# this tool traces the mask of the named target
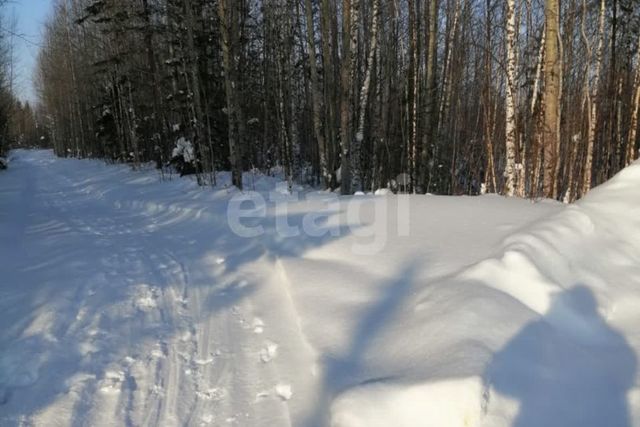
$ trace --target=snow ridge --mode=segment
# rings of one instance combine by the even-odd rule
[[[577,203],[506,238],[498,255],[483,260],[433,286],[450,289],[424,293],[415,310],[422,315],[423,339],[435,338],[433,353],[441,351],[454,361],[454,365],[435,356],[428,365],[439,374],[412,385],[389,381],[375,382],[350,389],[341,394],[332,404],[332,425],[337,427],[442,425],[447,426],[638,426],[640,395],[637,367],[640,347],[640,313],[637,309],[640,298],[640,165],[636,163]],[[439,318],[426,313],[442,303],[453,309],[455,314]],[[435,332],[444,322],[449,324],[443,331],[454,338],[448,339]]]

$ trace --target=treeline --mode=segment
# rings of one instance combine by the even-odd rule
[[[6,168],[7,162],[4,158],[10,148],[23,147],[35,147],[46,143],[45,129],[39,124],[43,121],[37,118],[39,115],[27,101],[20,101],[17,95],[20,85],[17,81],[17,74],[18,62],[15,57],[16,47],[20,40],[28,42],[25,36],[20,34],[17,28],[17,22],[14,17],[7,13],[7,6],[12,3],[8,0],[0,0],[0,169]]]
[[[234,184],[241,188],[241,172],[254,168],[267,171],[279,166],[290,181],[313,182],[333,189],[340,187],[343,194],[389,186],[420,193],[461,194],[496,192],[511,195],[576,199],[636,158],[640,72],[638,47],[640,6],[632,0],[333,0],[55,0],[55,11],[47,25],[36,78],[48,132],[58,155],[102,158],[136,164],[153,160],[162,168],[176,155],[192,163],[202,184],[214,182],[216,170],[232,170]]]
[[[6,14],[6,5],[10,2],[7,0],[0,0],[0,169],[6,168],[6,162],[2,159],[10,148],[15,145],[17,141],[25,139],[25,135],[20,130],[28,128],[30,133],[37,127],[33,122],[22,128],[19,128],[18,124],[23,122],[24,112],[24,105],[18,101],[14,95],[15,79],[15,62],[13,56],[13,47],[16,35],[12,26],[12,22]]]

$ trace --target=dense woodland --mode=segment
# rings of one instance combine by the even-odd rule
[[[631,0],[55,0],[55,10],[46,27],[36,76],[39,99],[40,134],[62,156],[93,157],[133,164],[154,161],[164,169],[176,155],[192,165],[202,185],[215,183],[216,171],[231,170],[234,184],[240,188],[242,172],[255,169],[268,173],[280,170],[290,182],[303,182],[340,190],[344,194],[387,187],[418,193],[455,194],[501,193],[509,195],[575,200],[634,160],[638,150],[638,105],[640,101],[640,3]]]
[[[15,34],[11,26],[11,21],[6,14],[5,7],[8,2],[7,0],[0,0],[0,169],[4,169],[6,164],[3,158],[5,156],[11,142],[18,140],[18,135],[16,123],[23,115],[23,105],[17,101],[13,94],[14,76],[13,45]],[[35,127],[30,125],[29,128],[32,129]]]

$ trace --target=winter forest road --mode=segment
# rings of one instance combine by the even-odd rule
[[[234,240],[228,228],[218,225],[226,212],[161,204],[162,190],[123,168],[53,158],[49,152],[17,152],[10,171],[0,179],[0,426],[67,426],[290,425],[291,412],[304,410],[303,404],[289,405],[292,390],[298,393],[296,402],[304,402],[305,378],[308,350],[302,340],[289,298],[276,285],[278,271],[262,245]],[[179,192],[180,183],[163,189]],[[285,349],[278,346],[280,338],[286,341]]]
[[[476,329],[475,312],[505,298],[504,293],[463,277],[467,268],[501,253],[504,241],[523,227],[561,211],[562,205],[492,197],[409,197],[384,194],[341,198],[331,193],[296,188],[294,194],[278,191],[276,178],[246,175],[247,186],[265,200],[263,213],[243,224],[261,229],[259,237],[243,238],[236,234],[228,210],[238,192],[227,185],[230,177],[220,174],[217,188],[200,188],[190,179],[159,180],[156,170],[139,170],[88,160],[58,159],[49,151],[13,151],[9,169],[0,174],[0,426],[219,426],[318,427],[330,424],[334,401],[346,393],[337,408],[340,415],[351,400],[347,391],[369,384],[400,390],[413,383],[438,383],[444,379],[480,375],[492,352],[477,350],[476,337],[494,329],[486,326]],[[471,387],[470,406],[452,410],[454,415],[468,420],[483,395]],[[533,316],[517,298],[509,303],[523,322]],[[497,344],[509,337],[506,328],[499,339],[484,339]],[[348,411],[370,408],[359,404],[346,407]],[[441,394],[435,386],[434,396],[419,397],[429,401]],[[373,399],[370,410],[379,410]]]

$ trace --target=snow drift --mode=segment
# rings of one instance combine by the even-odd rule
[[[344,391],[332,404],[332,425],[341,427],[372,426],[640,426],[640,390],[638,386],[637,359],[640,349],[640,169],[636,163],[574,205],[528,226],[505,239],[500,252],[453,275],[429,284],[416,298],[412,315],[420,326],[414,337],[424,343],[422,379],[406,375],[361,385]]]

